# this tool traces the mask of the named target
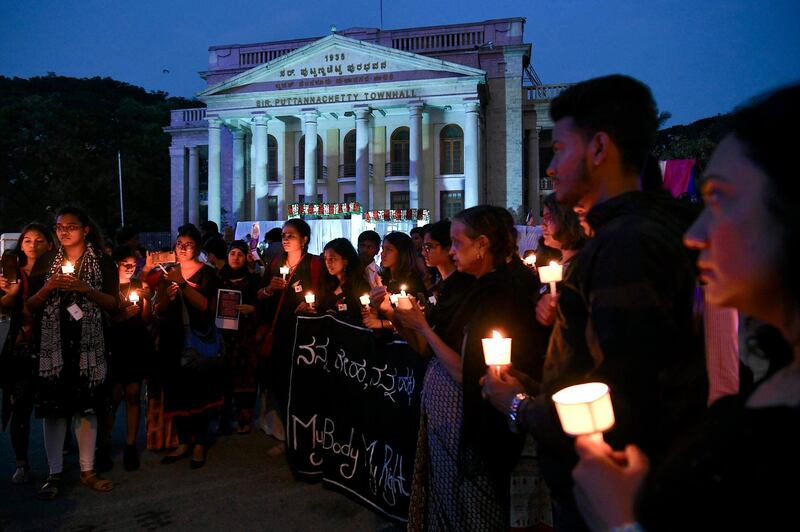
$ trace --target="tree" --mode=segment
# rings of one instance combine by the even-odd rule
[[[126,224],[134,223],[141,230],[168,230],[170,173],[168,149],[171,138],[161,128],[169,123],[171,109],[202,106],[200,102],[168,96],[165,92],[147,92],[142,88],[108,78],[97,77],[81,79],[51,75],[27,79],[0,77],[0,127],[4,132],[0,141],[0,232],[15,232],[30,221],[52,222],[52,213],[65,205],[75,205],[85,209],[110,236],[120,224],[117,158],[118,151],[122,153]]]

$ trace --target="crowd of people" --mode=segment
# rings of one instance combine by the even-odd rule
[[[101,232],[85,211],[68,206],[59,211],[53,228],[34,222],[23,228],[15,252],[17,270],[0,275],[0,304],[12,317],[0,361],[3,427],[8,426],[16,457],[15,485],[32,481],[28,452],[32,413],[42,419],[49,472],[37,495],[44,500],[58,497],[67,427],[73,426],[79,454],[82,484],[103,493],[114,486],[99,474],[112,468],[111,434],[119,404],[125,404],[126,434],[121,461],[128,472],[140,468],[139,429],[145,417],[147,449],[164,451],[162,465],[187,461],[194,470],[205,464],[210,435],[246,434],[259,427],[276,440],[268,454],[283,454],[296,316],[329,314],[372,331],[380,342],[401,338],[426,361],[407,527],[411,530],[508,530],[511,476],[527,438],[535,444],[538,464],[550,495],[545,522],[557,530],[644,530],[782,528],[790,522],[792,483],[800,469],[794,448],[800,425],[800,292],[793,264],[798,249],[797,180],[790,175],[790,159],[800,112],[800,85],[778,90],[737,111],[700,184],[705,206],[677,199],[645,179],[659,119],[650,88],[631,77],[612,75],[575,84],[551,102],[554,156],[547,170],[556,191],[543,200],[542,241],[534,261],[523,260],[511,214],[504,208],[481,204],[407,233],[364,231],[355,243],[341,237],[326,243],[320,256],[308,252],[312,228],[300,218],[290,219],[261,240],[257,223],[246,240],[226,240],[213,224],[180,226],[172,253],[142,251],[133,233],[124,227],[109,255]],[[776,365],[762,383],[740,382],[741,392],[709,400],[709,380],[717,369],[707,364],[702,313],[696,294],[702,285],[710,304],[734,308],[773,327],[783,339],[773,343]],[[562,428],[551,396],[562,388],[587,382],[602,382],[610,388],[616,422],[601,442],[587,436],[569,437]],[[511,339],[511,365],[487,372],[482,342],[494,330]],[[216,327],[219,289],[241,293],[236,330]],[[562,266],[563,278],[556,293],[539,279],[538,268],[552,260]],[[394,298],[402,291],[413,304],[400,306]],[[141,412],[143,383],[147,388],[146,412]]]

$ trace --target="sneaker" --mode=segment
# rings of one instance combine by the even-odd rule
[[[134,445],[125,445],[123,453],[123,464],[126,471],[134,471],[139,469],[140,465],[140,460],[139,460],[137,447]]]
[[[32,478],[29,466],[25,466],[17,467],[15,472],[13,475],[11,480],[13,484],[19,485],[26,484],[30,482]]]
[[[107,472],[113,469],[113,464],[113,460],[112,462],[110,447],[105,446],[97,448],[95,455],[95,461],[94,465],[97,472]]]

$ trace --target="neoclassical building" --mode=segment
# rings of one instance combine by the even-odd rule
[[[462,208],[485,202],[510,208],[520,214],[539,211],[540,195],[550,187],[545,175],[552,126],[547,112],[550,99],[564,87],[541,85],[531,66],[531,44],[523,42],[524,18],[512,18],[465,24],[395,30],[352,28],[320,38],[210,47],[208,71],[200,73],[208,85],[197,96],[207,107],[172,111],[170,125],[164,129],[170,134],[172,226],[209,219],[228,226],[244,220],[285,220],[288,204],[357,201],[367,209],[428,209],[435,220],[455,214]]]

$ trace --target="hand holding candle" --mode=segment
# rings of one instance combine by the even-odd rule
[[[61,269],[63,274],[67,274],[70,275],[74,274],[74,266],[70,261],[66,261],[62,266]]]
[[[540,282],[545,283],[549,283],[551,295],[556,296],[556,283],[562,281],[563,271],[562,266],[555,261],[551,261],[548,266],[542,266],[538,268]]]
[[[281,275],[283,280],[285,281],[287,276],[288,275],[290,270],[288,266],[284,265],[279,268],[279,271]]]
[[[511,364],[511,338],[503,338],[501,334],[497,331],[493,329],[491,338],[483,338],[482,343],[484,354],[485,362],[487,366],[494,367],[497,375],[500,375],[500,370],[503,366],[507,366]]]
[[[398,294],[395,303],[398,309],[411,310],[413,307],[406,291],[406,285],[402,285],[400,293]]]
[[[360,302],[364,307],[368,307],[370,303],[370,299],[368,294],[365,294],[359,297]]]
[[[390,294],[389,298],[391,303],[396,306],[397,306],[399,299],[399,294]]]
[[[135,305],[140,301],[140,297],[137,291],[132,291],[128,297],[129,301]]]
[[[524,259],[524,263],[530,267],[534,267],[536,263],[536,255],[532,254],[530,255]]]
[[[305,301],[310,307],[312,309],[314,308],[315,300],[315,296],[313,292],[309,292],[303,297],[305,297]]]
[[[587,435],[592,439],[602,443],[603,439],[602,433],[613,427],[615,420],[608,386],[602,383],[593,382],[564,388],[552,396],[564,432],[572,436]]]

